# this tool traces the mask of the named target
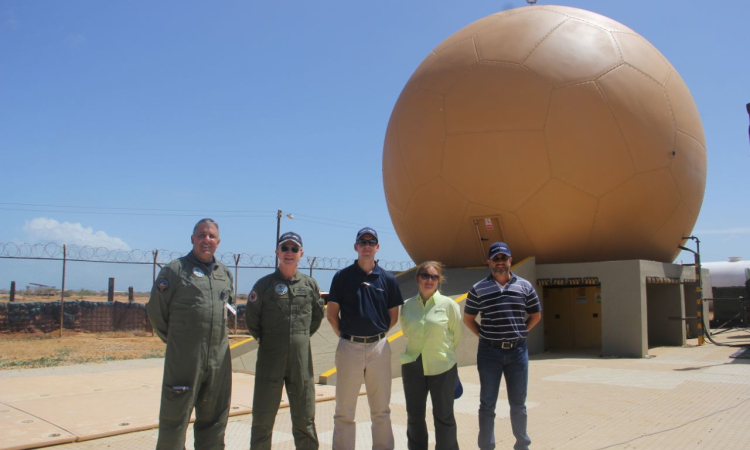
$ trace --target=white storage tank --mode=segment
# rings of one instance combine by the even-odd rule
[[[750,301],[745,286],[746,281],[750,278],[750,261],[745,261],[740,257],[730,257],[728,261],[703,263],[702,267],[709,270],[711,283],[711,292],[705,291],[703,296],[713,298],[713,319],[711,323],[712,327],[720,326],[728,322],[732,325],[747,325],[748,315],[746,310],[750,305]]]
[[[744,288],[745,282],[749,277],[750,269],[750,261],[745,261],[740,257],[730,257],[728,261],[703,263],[701,267],[709,269],[713,287],[740,287]]]

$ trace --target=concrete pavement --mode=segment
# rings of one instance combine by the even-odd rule
[[[529,394],[527,402],[532,449],[745,449],[750,438],[750,360],[729,357],[738,349],[708,345],[700,346],[651,348],[647,359],[600,358],[597,352],[545,353],[531,357]],[[0,372],[0,450],[23,449],[70,442],[55,448],[63,450],[83,450],[94,449],[131,450],[153,448],[155,442],[162,360],[137,360],[102,364]],[[234,373],[233,416],[227,429],[227,449],[247,449],[249,445],[253,376],[245,373]],[[459,369],[465,393],[455,406],[461,448],[476,448],[479,383],[475,366],[466,366]],[[329,449],[332,435],[334,403],[332,386],[318,386],[317,425],[322,449]],[[393,380],[392,419],[397,449],[405,449],[406,414],[400,377]],[[496,434],[499,448],[513,448],[504,386],[497,409]],[[274,449],[293,449],[289,409],[282,409],[278,415],[274,438]],[[366,397],[360,397],[357,414],[358,428],[357,450],[371,447]],[[750,336],[747,331],[734,331],[720,335],[721,342],[747,342]],[[188,448],[193,449],[190,437]]]

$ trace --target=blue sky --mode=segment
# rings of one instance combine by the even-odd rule
[[[0,172],[4,189],[0,195],[0,242],[52,241],[138,249],[188,250],[192,224],[201,217],[212,216],[222,225],[220,251],[271,255],[276,231],[276,209],[294,213],[295,219],[283,219],[282,230],[295,230],[304,237],[307,255],[352,258],[355,231],[366,224],[380,230],[382,260],[401,261],[409,259],[393,230],[384,197],[381,173],[382,146],[387,122],[398,95],[415,68],[434,47],[467,24],[505,8],[527,7],[525,0],[385,0],[369,2],[347,0],[117,1],[54,1],[0,0]],[[560,4],[591,10],[628,25],[655,45],[681,73],[692,93],[702,117],[708,149],[708,178],[703,207],[693,234],[699,235],[704,261],[719,261],[735,255],[750,259],[750,210],[747,197],[750,156],[746,103],[750,102],[750,36],[747,32],[750,2],[733,1],[717,3],[677,0],[542,1],[538,4]]]

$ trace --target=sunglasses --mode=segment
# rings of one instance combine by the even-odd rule
[[[503,262],[510,260],[509,259],[511,258],[507,255],[499,255],[492,258],[493,263],[494,262],[504,261]]]
[[[375,239],[369,239],[371,240],[365,239],[359,239],[358,241],[357,239],[357,244],[361,246],[376,246],[379,242]]]
[[[300,251],[300,247],[290,247],[282,245],[280,248],[280,249],[282,253],[290,251],[295,254],[299,252]]]
[[[419,278],[423,280],[428,280],[437,281],[441,278],[440,277],[439,275],[435,275],[424,272],[423,272],[419,274]]]

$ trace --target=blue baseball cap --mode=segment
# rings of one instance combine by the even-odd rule
[[[301,247],[303,247],[302,240],[300,236],[296,233],[292,232],[286,232],[280,236],[277,245],[279,245],[287,241],[291,241],[295,243]]]
[[[488,259],[492,259],[499,254],[504,254],[511,257],[511,251],[509,247],[506,243],[502,242],[494,242],[490,247],[488,254]]]
[[[368,234],[372,235],[375,239],[379,239],[378,238],[377,232],[372,228],[370,227],[366,227],[359,230],[356,237],[356,240],[359,240],[363,235]]]

